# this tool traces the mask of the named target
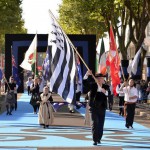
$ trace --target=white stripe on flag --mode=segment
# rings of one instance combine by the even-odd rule
[[[132,66],[131,70],[134,75],[136,75],[139,62],[141,51],[141,47],[138,52],[136,54],[132,62]]]
[[[51,75],[49,80],[50,82],[50,90],[58,94],[65,100],[70,103],[73,101],[75,93],[75,77],[76,69],[75,62],[74,51],[69,42],[65,34],[60,27],[55,19],[51,15],[51,27],[52,25],[48,38],[48,46],[52,46],[52,52],[51,50],[52,56],[52,60],[50,60],[51,66],[50,64]]]

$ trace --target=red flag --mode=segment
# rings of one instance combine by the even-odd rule
[[[108,63],[109,61],[110,70],[110,74],[113,88],[113,92],[115,96],[117,94],[116,91],[116,87],[119,83],[120,85],[120,79],[119,75],[120,69],[120,59],[118,54],[117,47],[116,45],[113,31],[112,26],[110,28],[110,48],[109,53],[107,59]]]

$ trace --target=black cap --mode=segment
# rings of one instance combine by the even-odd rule
[[[107,76],[100,73],[97,74],[95,74],[95,77],[105,77]]]

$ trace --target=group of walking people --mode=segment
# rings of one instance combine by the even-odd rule
[[[89,103],[88,101],[91,120],[92,133],[93,141],[93,145],[97,145],[97,144],[101,143],[101,138],[102,140],[104,126],[106,110],[107,108],[107,98],[110,92],[110,88],[109,85],[106,84],[104,80],[105,76],[102,74],[97,74],[94,76],[96,77],[92,77],[92,72],[89,70],[88,70],[83,79],[84,79],[83,82],[86,87],[89,87],[88,97]],[[125,81],[123,83],[123,79],[121,85],[118,85],[117,90],[117,91],[119,94],[119,104],[120,110],[119,114],[123,116],[125,116],[125,127],[129,128],[133,128],[133,124],[135,111],[135,108],[138,97],[138,91],[135,85],[135,81],[133,79],[129,79],[129,82]],[[95,78],[95,80],[93,79],[94,78]]]
[[[87,105],[90,115],[93,141],[93,145],[96,145],[100,143],[103,135],[104,126],[106,110],[107,108],[107,98],[110,94],[110,99],[113,99],[112,95],[112,90],[110,87],[110,85],[106,84],[105,79],[104,81],[105,77],[103,74],[96,74],[95,77],[92,77],[92,73],[89,69],[85,75],[83,79],[83,85],[88,88],[88,105]],[[30,104],[32,105],[34,114],[38,112],[38,116],[39,124],[45,128],[49,127],[52,123],[54,118],[53,113],[54,110],[52,104],[53,100],[51,92],[49,91],[49,87],[46,85],[44,85],[44,81],[42,78],[42,76],[38,76],[33,79],[29,77],[27,82],[26,83],[28,91],[28,95],[31,95]],[[126,121],[125,126],[128,128],[133,128],[134,115],[135,111],[136,102],[138,97],[138,91],[136,87],[135,88],[135,83],[133,79],[130,79],[128,83],[125,81],[126,82],[121,81],[121,83],[116,89],[119,95],[119,104],[120,110],[119,114],[123,116],[125,116]],[[12,111],[13,109],[17,110],[17,99],[15,98],[15,91],[17,90],[17,86],[15,82],[13,81],[13,77],[10,77],[10,80],[8,84],[7,89],[8,93],[6,97],[6,101],[7,115],[12,115]],[[81,84],[79,81],[78,87],[76,91],[77,97],[77,102],[81,101],[80,100],[81,92],[81,87],[80,89]],[[13,101],[8,98],[10,94],[15,101]],[[112,106],[110,105],[110,109],[112,109]],[[13,93],[12,96],[10,93]],[[77,109],[79,109],[78,106]]]

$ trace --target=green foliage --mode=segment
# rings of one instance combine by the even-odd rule
[[[59,11],[60,15],[60,23],[66,33],[73,34],[73,33],[78,34],[96,34],[97,36],[97,40],[102,36],[104,35],[104,32],[108,31],[109,33],[110,25],[110,21],[112,25],[114,30],[114,32],[118,38],[119,48],[122,54],[123,58],[123,59],[127,59],[127,50],[131,42],[134,43],[135,47],[136,47],[136,51],[140,48],[145,37],[145,30],[147,25],[150,20],[150,1],[148,0],[91,0],[93,1],[85,0],[63,0],[62,6],[61,4],[60,7]],[[130,34],[126,35],[128,31]],[[129,31],[127,30],[129,27]]]
[[[63,0],[63,2],[59,10],[60,16],[60,20],[59,20],[61,25],[65,31],[66,33],[71,34],[91,34],[102,35],[105,30],[106,32],[106,28],[103,17],[99,15],[99,12],[96,12],[95,9],[95,1],[90,1],[90,2],[86,0],[78,1],[80,0]]]
[[[22,33],[26,33],[27,31],[24,27],[24,20],[22,18],[22,8],[20,6],[22,2],[22,0],[1,0],[0,3],[0,48],[3,48],[4,46],[4,38],[5,36],[3,35],[7,34]]]

